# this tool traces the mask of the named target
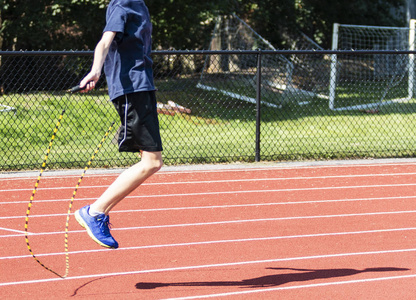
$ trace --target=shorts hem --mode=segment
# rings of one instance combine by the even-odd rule
[[[126,152],[135,153],[143,151],[150,152],[162,152],[163,150],[164,149],[154,148],[148,148],[132,149],[124,148],[119,148],[119,152]]]

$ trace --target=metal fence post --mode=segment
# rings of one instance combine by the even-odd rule
[[[262,66],[261,62],[262,60],[262,53],[261,49],[258,49],[257,65],[256,88],[256,136],[255,141],[256,145],[255,150],[255,161],[258,162],[260,161],[261,135],[260,137],[261,123],[261,79],[262,71],[261,73]]]

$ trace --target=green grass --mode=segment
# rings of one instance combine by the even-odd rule
[[[48,164],[49,168],[77,168],[85,166],[111,122],[116,121],[116,125],[96,157],[92,167],[113,167],[130,165],[138,160],[137,155],[129,153],[119,153],[114,138],[119,123],[117,115],[104,90],[91,94],[78,94],[74,95],[37,93],[3,95],[0,103],[15,107],[17,112],[0,112],[1,150],[0,170],[39,169],[43,160],[51,135],[61,111],[65,108],[65,114],[50,154]],[[327,101],[313,98],[310,104],[301,106],[288,101],[281,109],[262,106],[261,145],[261,160],[283,160],[381,157],[407,157],[415,155],[416,127],[416,119],[414,115],[416,108],[415,99],[406,103],[383,106],[378,114],[365,114],[361,112],[336,112],[329,110]],[[255,156],[256,111],[255,105],[239,101],[214,92],[208,92],[196,88],[196,79],[158,80],[158,101],[165,103],[170,100],[192,109],[191,115],[159,116],[161,131],[164,147],[164,164],[207,163],[242,161],[253,161]],[[344,92],[344,100],[350,97],[352,102],[356,101],[356,96]]]
[[[335,106],[337,107],[341,107],[374,103],[378,103],[382,99],[385,101],[396,99],[406,98],[408,96],[407,85],[407,81],[403,80],[399,83],[395,82],[391,83],[387,81],[375,82],[361,81],[363,82],[344,82],[338,85],[337,90],[337,96]]]

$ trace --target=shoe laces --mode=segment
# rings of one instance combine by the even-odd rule
[[[97,221],[99,221],[99,224],[101,232],[105,234],[107,236],[111,236],[109,228],[111,227],[111,223],[109,221],[109,216],[107,215],[103,218],[97,218]]]

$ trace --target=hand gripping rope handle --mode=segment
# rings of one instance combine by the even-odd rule
[[[68,90],[67,92],[71,93],[75,93],[85,89],[86,88],[86,84],[82,89],[80,86],[81,85],[76,85],[78,86],[75,86]]]
[[[36,182],[35,187],[33,191],[31,196],[26,214],[25,227],[25,234],[26,242],[28,249],[32,256],[42,267],[51,272],[59,277],[64,278],[68,277],[69,271],[69,265],[68,242],[68,235],[69,221],[72,208],[76,193],[85,174],[88,169],[91,165],[96,155],[102,146],[105,140],[109,134],[115,122],[113,122],[108,129],[84,169],[83,173],[79,179],[72,196],[69,206],[67,214],[65,229],[65,245],[66,267],[65,273],[66,274],[62,275],[44,265],[34,254],[29,243],[28,234],[28,224],[30,211],[36,191],[38,187],[42,174],[46,167],[46,162],[52,146],[52,144],[61,121],[65,110],[64,110],[60,116],[55,128],[46,154],[43,162],[41,170]]]

